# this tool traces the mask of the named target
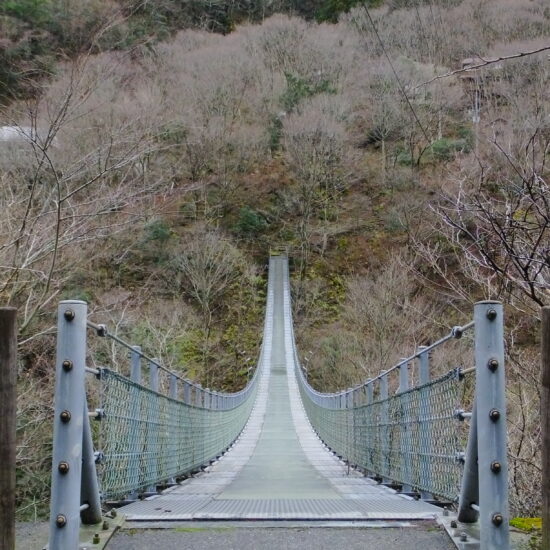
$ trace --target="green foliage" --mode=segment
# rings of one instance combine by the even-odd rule
[[[149,223],[145,228],[147,241],[156,241],[164,245],[169,239],[171,235],[171,231],[169,226],[165,221],[160,219],[156,219]]]
[[[329,22],[336,23],[340,14],[342,13],[346,13],[354,6],[365,3],[369,7],[376,7],[382,4],[382,0],[325,0],[321,6],[317,11],[315,16],[318,22]]]
[[[432,143],[428,151],[432,158],[437,161],[451,161],[458,152],[468,152],[472,149],[466,139],[458,139],[454,140],[449,138],[442,138]]]
[[[390,233],[398,233],[403,231],[406,229],[406,225],[399,212],[396,208],[391,208],[383,217],[384,225],[385,229]]]
[[[294,75],[285,71],[285,76],[287,83],[287,87],[281,98],[281,103],[284,109],[289,113],[293,111],[303,99],[322,93],[328,93],[332,94],[336,93],[335,88],[331,85],[330,80],[321,78],[312,78],[306,79],[298,75]]]
[[[474,142],[474,133],[471,127],[467,126],[459,126],[456,132],[459,138],[465,140],[468,144],[472,145]]]
[[[413,163],[413,159],[411,154],[410,151],[404,150],[399,150],[397,153],[396,159],[396,163],[401,166],[411,166]]]
[[[524,532],[532,535],[529,539],[517,547],[523,550],[542,550],[542,535],[541,531],[542,527],[542,518],[521,517],[517,517],[510,520],[510,525],[515,528]]]
[[[246,238],[255,238],[267,228],[267,222],[261,214],[251,208],[247,205],[239,210],[239,217],[237,222],[235,225],[235,231],[240,235]]]
[[[62,299],[67,300],[81,300],[89,303],[93,302],[94,296],[92,290],[83,288],[68,288],[61,295]]]
[[[205,343],[207,339],[205,332],[201,329],[194,329],[187,332],[175,341],[174,345],[177,352],[178,363],[185,366],[187,376],[194,378],[203,370],[205,354]]]
[[[269,143],[269,147],[272,152],[274,152],[280,149],[281,140],[283,132],[283,125],[281,117],[277,115],[271,117],[270,123],[268,127]]]
[[[174,144],[180,143],[185,140],[188,132],[184,124],[177,121],[172,122],[168,123],[162,127],[158,134],[158,140],[165,143]]]
[[[42,27],[51,21],[51,13],[49,10],[50,4],[48,0],[4,0],[0,6],[0,15],[5,15],[13,17],[30,24],[34,26]]]

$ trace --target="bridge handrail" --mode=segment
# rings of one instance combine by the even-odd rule
[[[157,358],[153,358],[143,352],[139,346],[133,345],[109,331],[106,324],[100,324],[87,320],[87,327],[95,331],[97,336],[109,338],[128,350],[142,359],[146,360],[148,364],[153,365],[170,376],[194,388],[198,391],[213,395],[217,395],[223,397],[235,399],[248,393],[255,382],[259,369],[254,369],[254,374],[248,381],[244,388],[236,392],[219,392],[204,388],[199,384],[164,366]]]
[[[428,346],[422,346],[387,370],[357,386],[333,393],[318,392],[310,385],[300,363],[295,341],[290,302],[290,279],[287,265],[285,277],[286,307],[297,379],[305,410],[313,428],[326,445],[352,467],[357,467],[380,482],[400,486],[402,491],[429,500],[442,497],[458,503],[458,520],[464,523],[479,523],[481,549],[509,549],[509,528],[504,355],[503,308],[499,302],[487,301],[475,303],[473,320],[460,327],[454,327],[449,333]],[[430,351],[474,328],[474,366],[466,369],[457,368],[435,379],[430,379]],[[458,406],[459,388],[466,374],[475,374],[475,394],[471,413]],[[419,360],[419,385],[410,387],[409,364]],[[460,432],[466,424],[463,420],[469,420],[467,450],[455,448],[462,438]],[[389,393],[388,374],[399,372],[399,385],[394,395]],[[378,381],[378,396],[373,390]]]
[[[60,301],[58,309],[55,400],[49,548],[59,550],[76,550],[78,546],[80,523],[95,524],[102,522],[102,502],[108,499],[133,499],[155,493],[157,485],[166,486],[212,462],[230,447],[244,429],[255,401],[266,348],[262,341],[257,368],[243,389],[234,393],[217,392],[193,382],[166,367],[158,360],[108,330],[106,325],[89,321],[87,303],[77,300]],[[92,329],[100,337],[107,337],[130,352],[130,378],[104,365],[93,369],[87,366],[87,329]],[[270,273],[264,327],[266,334],[273,308],[273,284]],[[92,375],[98,380],[99,390],[86,391],[85,375]],[[141,359],[147,362],[149,369],[148,388],[141,380]],[[88,410],[87,393],[99,400],[99,408],[92,412]],[[99,430],[92,430],[89,421],[92,417],[99,421]],[[99,436],[100,448],[95,450],[91,432]],[[165,384],[160,383],[159,372],[166,374]]]
[[[324,398],[329,397],[334,398],[336,402],[341,396],[350,394],[367,386],[373,384],[397,370],[409,364],[416,359],[421,359],[426,356],[431,351],[453,339],[460,339],[464,333],[476,326],[473,320],[464,325],[452,327],[449,333],[430,345],[424,346],[420,346],[416,352],[400,361],[386,370],[382,371],[379,375],[367,379],[363,382],[352,387],[338,392],[321,392],[313,388],[305,376],[304,371],[295,345],[293,351],[296,363],[300,366],[298,374],[306,390],[311,396]],[[470,374],[476,367],[470,369],[461,370],[461,375]]]

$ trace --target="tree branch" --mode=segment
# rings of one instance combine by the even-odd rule
[[[493,64],[511,59],[521,58],[524,57],[550,50],[550,44],[537,49],[524,52],[520,52],[513,54],[485,60],[481,63],[468,67],[451,71],[441,75],[436,76],[429,80],[421,83],[414,87],[414,90],[427,85],[435,81],[458,74],[468,72]]]

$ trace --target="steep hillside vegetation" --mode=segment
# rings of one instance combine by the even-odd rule
[[[144,44],[150,46],[173,35],[178,30],[187,28],[200,29],[226,34],[243,22],[259,22],[276,13],[288,13],[322,21],[336,21],[340,13],[348,11],[358,0],[197,0],[193,2],[134,0],[7,0],[0,3],[0,103],[16,97],[28,97],[39,93],[38,84],[54,74],[56,60],[75,57],[84,52],[122,51]],[[369,0],[369,5],[379,4],[381,0]]]
[[[50,423],[55,304],[60,298],[81,298],[90,302],[91,315],[203,385],[232,391],[243,386],[257,354],[265,288],[265,264],[270,248],[287,247],[293,262],[294,303],[299,341],[313,385],[326,390],[347,387],[387,367],[409,350],[469,318],[474,301],[491,296],[508,303],[510,448],[514,510],[528,515],[537,512],[539,462],[536,336],[539,304],[549,303],[548,154],[550,140],[548,51],[487,65],[473,72],[435,78],[460,67],[467,56],[475,64],[517,52],[541,50],[550,42],[550,12],[542,0],[486,1],[465,0],[461,2],[391,4],[369,12],[359,5],[330,25],[277,14],[259,25],[243,24],[225,36],[200,30],[175,31],[172,17],[166,34],[143,32],[125,41],[148,2],[118,20],[118,5],[102,2],[82,4],[98,15],[84,32],[85,16],[69,17],[76,37],[88,36],[59,61],[59,53],[70,32],[51,30],[52,18],[43,21],[51,46],[43,58],[28,50],[34,64],[43,59],[51,78],[31,80],[33,89],[1,111],[1,125],[19,125],[32,141],[0,142],[0,164],[2,301],[20,307],[21,327],[19,494],[21,516],[43,513],[47,505],[49,435],[43,428]],[[26,19],[14,10],[23,3],[11,1],[3,26]],[[119,358],[102,348],[100,359],[117,365]],[[442,357],[440,369],[456,364],[456,357]],[[53,3],[28,2],[29,7],[54,9]],[[4,77],[6,96],[18,86]]]

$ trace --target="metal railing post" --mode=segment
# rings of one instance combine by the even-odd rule
[[[366,389],[366,404],[371,405],[374,401],[374,385],[371,378],[369,378],[368,380],[367,378]]]
[[[409,400],[404,397],[401,400],[401,408],[402,416],[400,426],[400,452],[401,462],[400,469],[402,485],[401,491],[407,493],[412,492],[411,477],[411,462],[412,458],[411,449],[411,430],[412,420],[409,408]],[[405,392],[409,389],[409,364],[406,361],[399,366],[399,385],[398,394]]]
[[[80,301],[62,301],[58,308],[58,322],[54,425],[50,520],[49,548],[57,550],[77,550],[79,543],[82,454],[85,390],[86,329],[87,303]]]
[[[380,438],[378,447],[381,453],[380,473],[385,472],[386,476],[382,475],[382,483],[391,483],[390,475],[391,473],[391,443],[389,440],[389,406],[387,399],[389,398],[388,377],[386,372],[381,372],[380,379],[379,397],[381,401],[386,401],[381,405],[380,422],[381,426],[379,429]]]
[[[82,462],[81,487],[81,505],[85,504],[89,506],[81,512],[82,523],[88,525],[99,524],[102,520],[100,494],[94,452],[87,402],[85,396],[83,410],[83,439]]]
[[[503,305],[493,301],[485,301],[476,303],[474,310],[475,332],[476,398],[478,442],[479,495],[481,547],[485,550],[509,550],[508,472],[507,463],[505,377],[504,360]]]
[[[168,433],[169,440],[168,445],[171,451],[168,460],[168,471],[175,472],[177,464],[177,451],[178,447],[177,442],[177,433]],[[178,379],[175,374],[170,374],[169,383],[169,397],[175,400],[179,399],[178,398]],[[172,475],[168,480],[168,484],[176,484],[176,479]]]
[[[347,446],[346,459],[348,466],[348,473],[350,465],[353,463],[353,457],[355,445],[354,415],[354,398],[355,390],[352,388],[348,388],[346,395],[346,409],[345,413]]]
[[[159,370],[158,365],[154,362],[149,362],[149,371],[150,377],[149,379],[150,389],[155,392],[159,392]]]
[[[421,388],[420,393],[419,428],[420,432],[420,484],[424,487],[430,487],[432,482],[431,467],[431,458],[430,460],[432,439],[430,419],[431,417],[431,408],[429,400],[429,392]],[[422,386],[430,382],[430,376],[429,353],[425,351],[428,346],[419,346],[418,350],[419,372],[419,384]],[[431,493],[421,489],[421,498],[428,501],[434,497]]]
[[[194,388],[195,394],[195,405],[198,407],[203,407],[204,405],[204,392],[202,388],[201,384],[197,384]]]
[[[458,511],[458,521],[465,523],[475,523],[479,517],[478,511],[471,506],[479,504],[479,479],[478,456],[477,410],[475,400],[474,402],[467,445],[464,463],[464,468],[461,486]]]
[[[187,404],[192,404],[191,399],[191,383],[186,380],[184,381],[183,390],[183,401]]]
[[[429,353],[425,351],[427,348],[427,346],[419,346],[418,348],[419,356],[418,354],[419,366],[419,381],[420,385],[423,385],[429,383],[431,379],[430,374],[429,357]]]
[[[138,384],[141,384],[141,346],[132,346],[133,350],[130,352],[131,364],[131,370],[130,377],[132,381]]]
[[[149,428],[147,431],[147,471],[151,477],[156,478],[158,474],[157,454],[159,441],[159,436],[157,428],[159,411],[155,408],[151,413],[151,417],[149,421]],[[151,390],[158,393],[159,389],[159,369],[155,359],[148,364],[149,370],[149,385]],[[147,486],[146,493],[151,494],[157,494],[156,484]],[[157,403],[158,399],[153,399],[153,403]]]
[[[139,388],[133,387],[131,393],[130,416],[129,424],[130,438],[130,453],[128,478],[133,480],[132,485],[137,488],[140,483],[140,462],[142,454],[143,446],[142,434],[140,434],[140,427],[138,419],[140,418],[140,397],[141,393]],[[130,353],[130,377],[131,381],[137,384],[141,384],[141,346],[132,346],[132,350]],[[128,500],[135,500],[139,497],[137,491],[132,491],[128,496]]]
[[[176,400],[178,399],[178,380],[177,378],[174,374],[170,374],[169,385],[169,397]]]
[[[374,402],[374,384],[371,378],[366,380],[365,393],[365,402],[367,406],[364,410],[363,421],[365,425],[366,432],[365,437],[366,465],[366,475],[376,474],[374,461],[375,453],[375,440],[372,427],[372,416],[374,408],[372,406]]]

